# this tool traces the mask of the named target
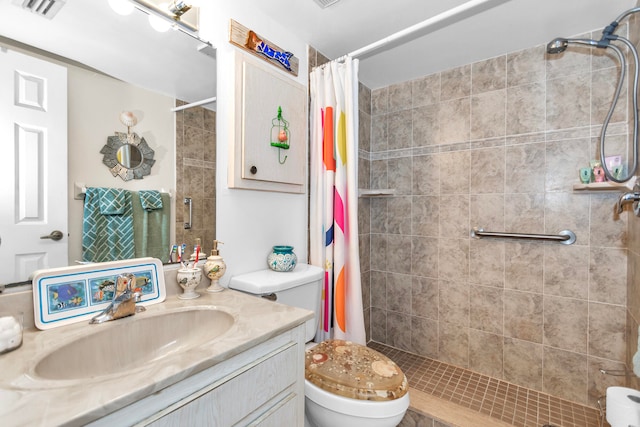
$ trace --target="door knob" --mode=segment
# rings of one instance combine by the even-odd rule
[[[40,239],[51,239],[55,241],[61,240],[63,238],[63,234],[62,232],[58,230],[54,230],[51,234],[45,236],[41,236]]]

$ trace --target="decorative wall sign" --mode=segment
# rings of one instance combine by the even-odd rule
[[[231,19],[230,32],[230,42],[235,45],[286,71],[296,76],[298,75],[299,61],[292,53],[281,48],[235,21]]]

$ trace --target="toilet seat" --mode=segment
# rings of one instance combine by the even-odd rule
[[[324,409],[344,415],[370,420],[384,418],[390,418],[398,416],[400,420],[409,406],[409,393],[407,393],[400,398],[394,400],[380,401],[372,401],[352,399],[337,395],[324,390],[307,380],[305,383],[305,394],[307,410],[310,404],[316,405]]]
[[[391,360],[382,354],[370,348],[344,340],[327,340],[307,350],[305,356],[305,378],[310,384],[319,389],[337,396],[371,403],[398,400],[408,393],[407,379],[398,366]]]

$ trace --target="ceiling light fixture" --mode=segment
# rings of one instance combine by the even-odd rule
[[[128,4],[131,10],[136,9],[148,15],[149,23],[157,32],[165,32],[172,28],[181,32],[201,42],[198,50],[214,58],[215,58],[215,50],[209,41],[203,39],[198,35],[199,23],[199,7],[192,5],[197,0],[191,0],[189,5],[185,0],[171,0],[168,2],[161,0],[107,0],[116,13],[123,14],[127,9]]]
[[[197,33],[198,29],[199,9],[188,4],[183,0],[173,0],[161,3],[159,0],[130,0],[136,8],[150,15],[163,20],[171,27],[178,29],[187,33]],[[165,28],[167,25],[157,25],[161,28]]]

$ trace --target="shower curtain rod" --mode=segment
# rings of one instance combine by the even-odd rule
[[[212,103],[217,101],[217,97],[212,97],[210,98],[204,99],[200,101],[198,101],[172,108],[171,109],[172,112],[175,112],[194,107],[206,104]]]
[[[420,30],[427,28],[440,22],[486,3],[494,2],[496,0],[472,0],[455,7],[454,7],[419,23],[413,25],[375,42],[354,51],[336,59],[337,62],[343,60],[347,57],[358,57],[375,50],[390,43],[414,33]]]

